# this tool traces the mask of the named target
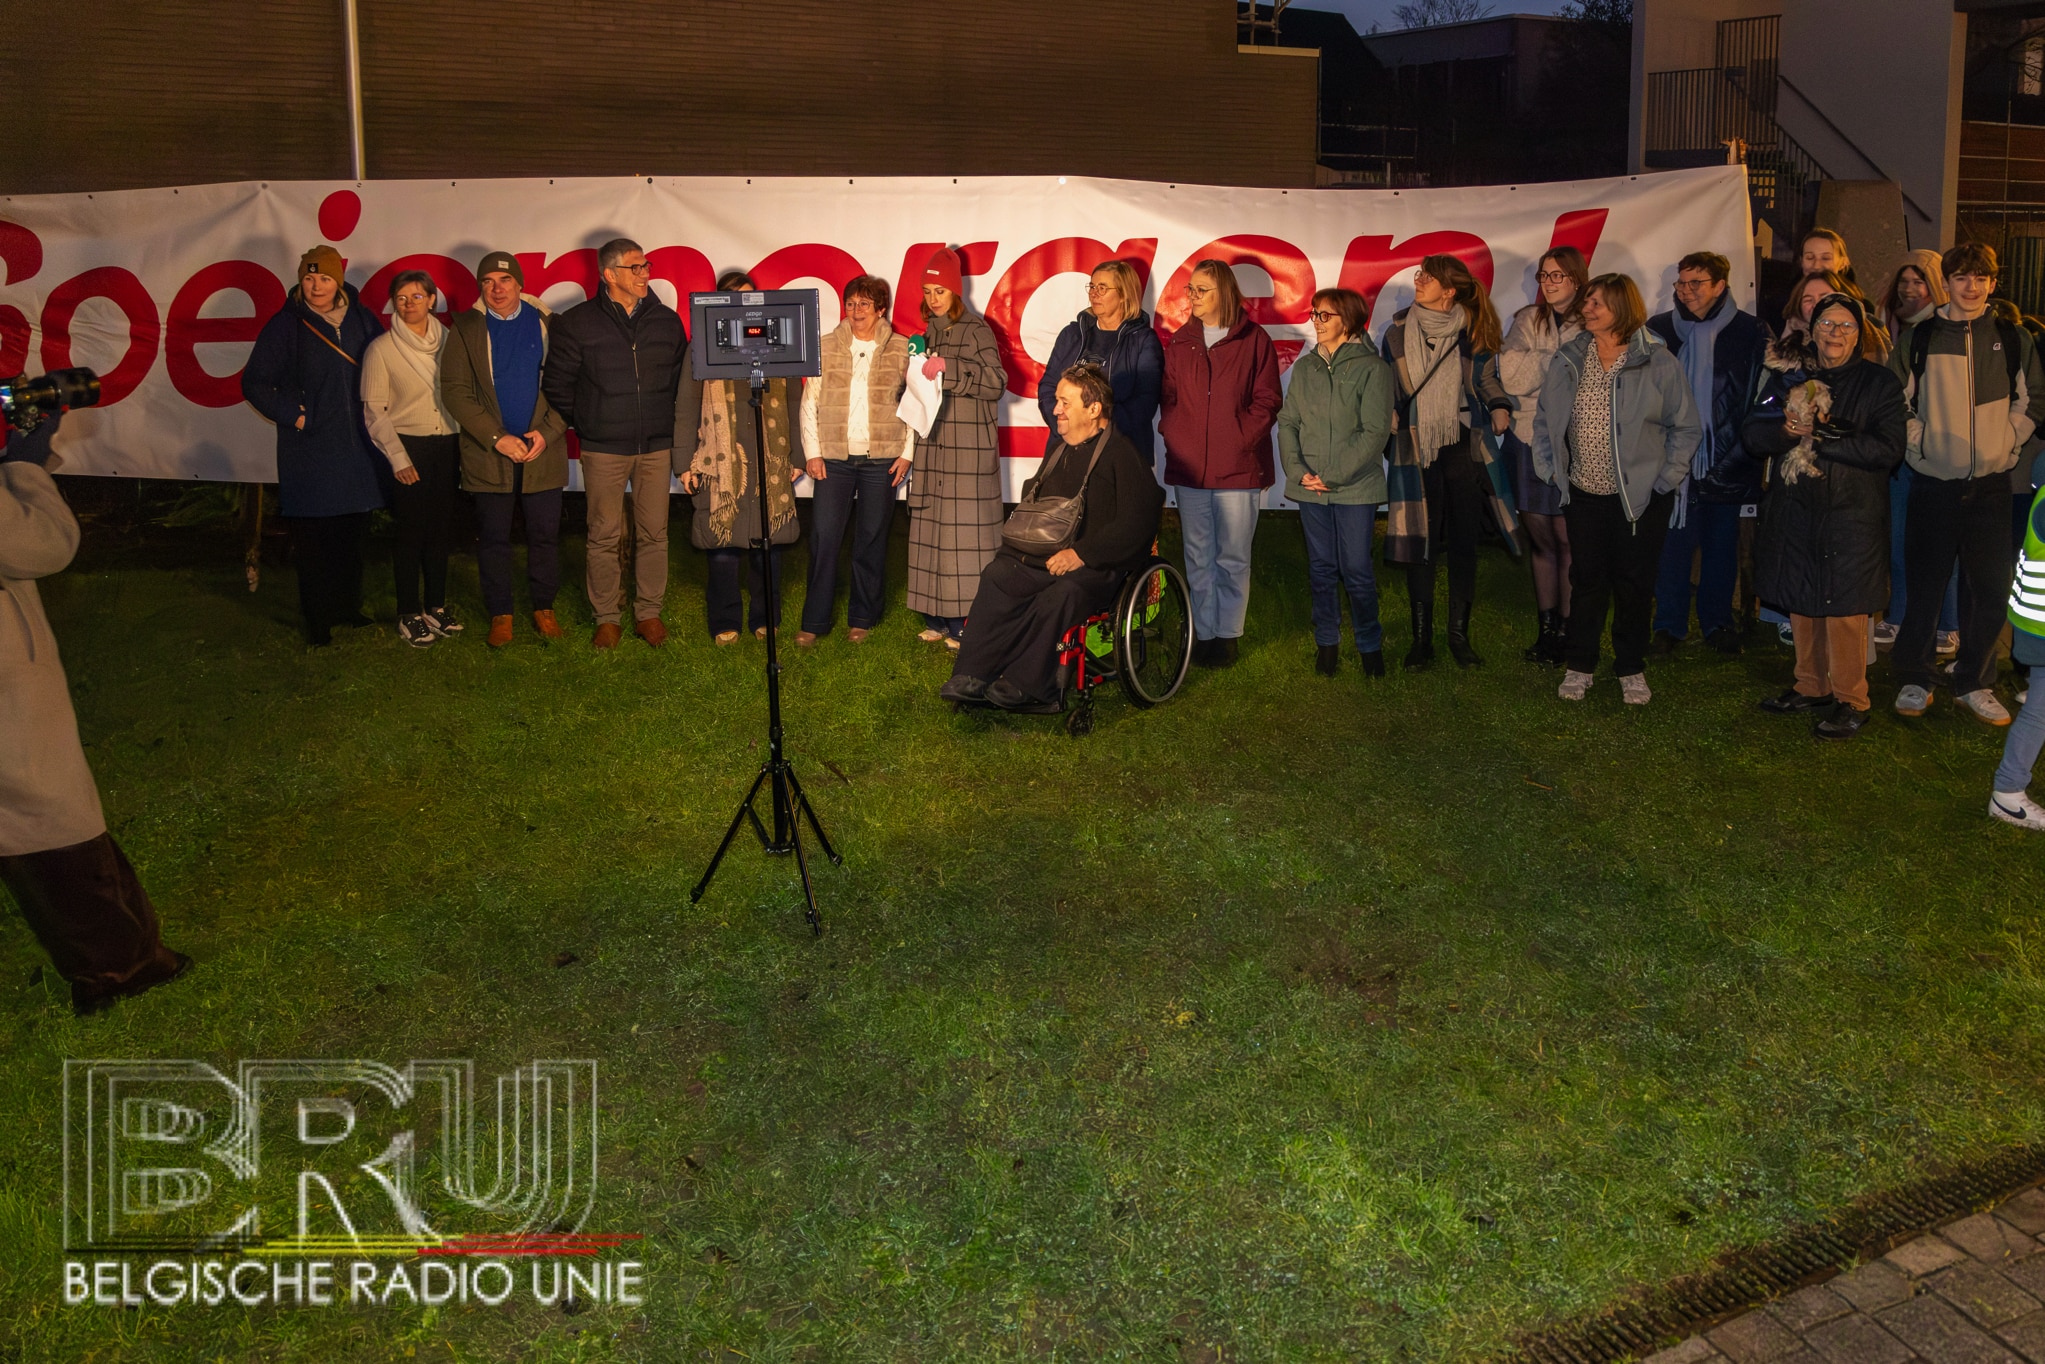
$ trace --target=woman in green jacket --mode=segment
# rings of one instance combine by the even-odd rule
[[[1277,420],[1278,448],[1287,480],[1286,496],[1298,505],[1307,547],[1318,673],[1332,676],[1338,668],[1340,631],[1339,586],[1348,590],[1355,643],[1366,675],[1383,677],[1382,633],[1372,563],[1372,541],[1378,509],[1388,496],[1383,454],[1393,426],[1393,372],[1367,342],[1368,306],[1358,293],[1343,288],[1317,292],[1311,305],[1317,345],[1293,364],[1288,393]]]

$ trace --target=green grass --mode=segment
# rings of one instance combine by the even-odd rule
[[[672,648],[592,653],[579,589],[564,592],[567,645],[484,648],[471,562],[456,569],[468,638],[418,654],[380,627],[313,654],[298,643],[288,570],[247,594],[233,550],[205,528],[125,537],[95,525],[78,568],[45,586],[110,817],[197,974],[99,1019],[76,1022],[18,916],[0,918],[1,1156],[0,1352],[32,1360],[1461,1360],[1929,1167],[2045,1133],[2045,844],[1983,816],[2001,736],[1945,708],[1899,723],[1878,667],[1876,721],[1854,744],[1824,745],[1752,704],[1786,682],[1789,655],[1770,640],[1729,662],[1693,649],[1652,671],[1654,704],[1626,709],[1606,676],[1579,707],[1519,658],[1533,614],[1521,568],[1487,551],[1477,632],[1483,671],[1316,679],[1296,528],[1265,518],[1243,661],[1149,713],[1108,696],[1091,739],[1070,741],[1052,720],[952,714],[934,696],[949,664],[898,606],[862,648],[835,637],[787,662],[790,749],[846,866],[815,865],[827,936],[807,936],[792,866],[741,840],[702,905],[687,898],[765,743],[759,646],[712,649],[702,629],[701,558],[677,545]],[[483,1074],[538,1057],[595,1057],[602,1087],[602,1181],[590,1230],[643,1232],[644,1308],[130,1311],[61,1305],[59,1074],[63,1058],[84,1056],[474,1058]]]

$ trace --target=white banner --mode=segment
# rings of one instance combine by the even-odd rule
[[[856,273],[894,281],[896,325],[919,332],[917,280],[935,244],[962,247],[968,297],[1001,338],[1010,381],[1000,417],[1009,497],[1036,466],[1045,434],[1034,395],[1057,332],[1085,306],[1086,271],[1115,256],[1146,272],[1149,304],[1166,331],[1186,320],[1185,282],[1194,261],[1211,256],[1235,262],[1254,318],[1269,330],[1286,365],[1310,339],[1309,302],[1317,287],[1354,287],[1372,303],[1373,336],[1411,296],[1411,270],[1426,253],[1455,253],[1489,284],[1503,316],[1533,298],[1535,261],[1552,244],[1577,244],[1599,271],[1631,274],[1655,311],[1668,307],[1677,259],[1698,249],[1730,257],[1736,298],[1753,307],[1753,258],[1744,167],[1731,166],[1584,182],[1406,191],[1268,190],[1057,177],[866,179],[609,179],[243,183],[90,194],[0,197],[0,376],[87,364],[104,376],[102,405],[70,416],[58,441],[69,473],[238,481],[274,480],[273,430],[240,396],[239,373],[262,321],[281,306],[300,252],[321,240],[338,246],[364,299],[388,316],[387,283],[400,269],[427,269],[452,309],[474,302],[473,264],[492,248],[519,254],[530,290],[556,309],[574,305],[596,286],[595,246],[628,235],[648,249],[658,293],[671,304],[728,268],[748,269],[761,288],[819,287],[826,328],[838,322],[838,290]]]

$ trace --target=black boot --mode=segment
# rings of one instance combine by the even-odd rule
[[[1433,603],[1431,599],[1418,598],[1411,601],[1411,624],[1413,643],[1403,662],[1403,666],[1409,670],[1426,669],[1434,661],[1433,636]]]
[[[1458,666],[1465,668],[1482,667],[1484,661],[1474,650],[1469,641],[1468,632],[1473,603],[1467,600],[1452,600],[1447,630],[1448,647]]]
[[[1366,677],[1383,678],[1386,672],[1383,650],[1360,651],[1359,660]]]
[[[1523,652],[1523,658],[1528,662],[1547,667],[1558,666],[1562,660],[1562,645],[1563,641],[1562,616],[1559,610],[1541,610],[1538,615],[1539,627],[1537,640]]]
[[[1322,676],[1335,676],[1339,670],[1340,650],[1339,645],[1330,645],[1326,646],[1317,646],[1317,651],[1315,671]]]

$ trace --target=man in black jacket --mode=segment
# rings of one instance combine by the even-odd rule
[[[1647,325],[1670,349],[1689,375],[1705,431],[1687,485],[1679,492],[1662,554],[1656,592],[1655,631],[1652,648],[1669,654],[1686,635],[1691,612],[1693,555],[1699,559],[1695,597],[1698,622],[1706,642],[1726,655],[1740,652],[1739,634],[1733,623],[1742,511],[1758,504],[1761,493],[1761,463],[1742,447],[1741,428],[1756,393],[1769,333],[1759,318],[1739,310],[1730,295],[1728,258],[1712,252],[1695,252],[1681,259],[1675,284],[1676,308],[1651,318]]]
[[[1068,369],[1056,384],[1055,417],[1057,429],[1038,477],[1025,487],[1025,500],[1084,497],[1084,511],[1069,546],[1049,555],[1027,554],[1005,544],[983,570],[952,677],[940,688],[940,698],[1030,713],[1054,713],[1062,709],[1056,645],[1062,634],[1087,616],[1111,605],[1125,577],[1148,560],[1160,523],[1164,494],[1149,459],[1112,425],[1113,397],[1109,379],[1097,365],[1083,364]]]
[[[601,650],[618,644],[623,596],[619,553],[627,483],[631,484],[635,535],[635,632],[656,648],[667,638],[660,616],[667,578],[667,536],[675,399],[686,352],[685,329],[676,312],[650,293],[650,266],[639,244],[619,237],[600,247],[598,260],[602,283],[599,294],[561,315],[552,325],[542,387],[547,402],[577,432],[588,524],[586,586],[598,625],[592,643]]]

